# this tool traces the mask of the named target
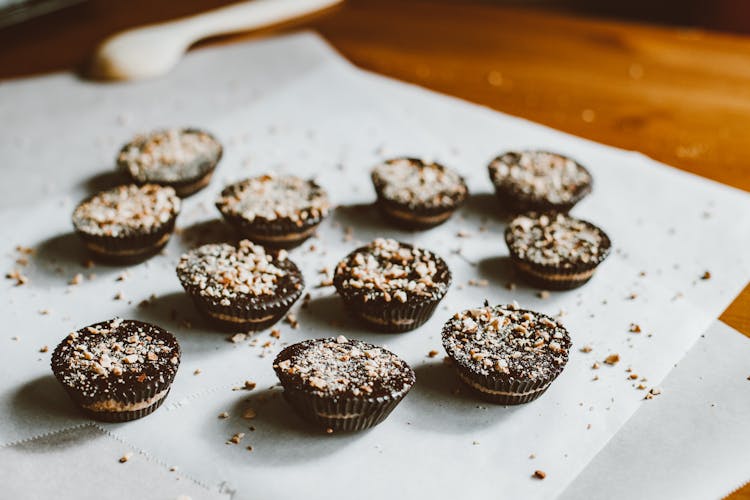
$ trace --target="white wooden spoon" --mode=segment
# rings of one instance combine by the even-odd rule
[[[184,53],[193,43],[207,37],[255,29],[310,14],[337,4],[343,0],[252,0],[213,10],[205,13],[168,22],[150,25],[125,31],[108,38],[98,48],[94,56],[91,72],[95,78],[114,80],[135,80],[155,77],[165,74],[177,64]]]

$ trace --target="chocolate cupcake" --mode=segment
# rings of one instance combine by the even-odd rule
[[[264,175],[241,181],[226,187],[215,204],[223,216],[240,234],[256,243],[272,248],[291,248],[299,245],[312,235],[320,223],[328,214],[330,205],[326,191],[313,181],[291,176]]]
[[[179,197],[186,197],[204,188],[209,182],[222,156],[223,150],[221,145],[212,135],[200,130],[188,128],[159,130],[146,135],[137,136],[122,148],[117,157],[117,164],[120,170],[126,173],[138,184],[150,183],[173,187]]]
[[[296,412],[304,419],[324,429],[335,431],[357,431],[372,427],[383,421],[407,394],[415,382],[415,374],[405,361],[383,348],[368,343],[339,336],[335,338],[307,340],[290,346],[281,351],[275,360],[273,366],[284,389],[284,397]]]
[[[554,213],[538,215],[532,213],[515,217],[506,229],[505,238],[514,265],[525,279],[534,286],[549,290],[564,290],[578,287],[586,283],[593,275],[597,266],[608,256],[611,246],[610,239],[604,231],[589,222],[567,215]]]
[[[509,152],[495,158],[489,165],[489,174],[501,203],[511,212],[518,213],[529,211],[543,212],[547,211],[566,212],[592,191],[592,176],[585,168],[570,158],[557,154],[539,151],[524,151],[522,152]]]
[[[451,281],[451,274],[444,260],[432,252],[390,239],[379,238],[367,245],[353,251],[337,265],[333,282],[348,311],[374,329],[387,332],[403,332],[417,328],[429,319],[449,288]]]
[[[175,337],[160,327],[139,321],[116,319],[95,324],[69,334],[56,348],[51,359],[51,370],[72,399],[87,416],[101,421],[122,422],[137,419],[152,413],[164,402],[180,363],[180,348]]]
[[[473,393],[490,402],[506,405],[526,403],[539,397],[560,374],[567,362],[571,342],[568,332],[560,323],[541,313],[520,309],[515,305],[483,306],[457,313],[445,325],[442,332],[442,343],[457,372],[459,378]]]
[[[446,221],[467,198],[468,190],[464,180],[458,173],[439,164],[411,158],[397,158],[383,162],[373,169],[371,176],[377,195],[377,206],[386,218],[403,227],[414,229],[424,229],[434,227]]]
[[[89,251],[100,260],[118,263],[131,263],[140,261],[160,251],[170,239],[181,204],[173,188],[147,184],[142,186],[130,185],[119,186],[99,193],[81,202],[73,212],[72,221],[76,231]]]
[[[183,287],[201,312],[219,327],[235,331],[261,330],[278,322],[300,296],[304,287],[304,281],[300,270],[288,257],[286,251],[282,250],[275,255],[267,253],[263,247],[242,239],[237,247],[227,244],[208,244],[192,250],[182,256],[176,270]]]

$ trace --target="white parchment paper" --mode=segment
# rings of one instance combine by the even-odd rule
[[[18,126],[0,142],[8,182],[1,187],[4,203],[0,224],[5,235],[4,270],[16,267],[16,243],[36,249],[24,271],[31,282],[18,288],[5,281],[0,308],[10,326],[0,353],[0,442],[15,441],[83,422],[51,376],[43,344],[51,349],[71,330],[117,315],[152,321],[176,333],[184,350],[182,364],[166,406],[147,419],[103,428],[211,485],[222,485],[240,498],[269,498],[282,495],[327,498],[355,494],[360,498],[483,495],[534,498],[559,494],[643,403],[644,392],[634,386],[658,384],[750,277],[750,256],[735,249],[750,245],[750,217],[750,202],[744,194],[663,166],[638,155],[609,148],[450,99],[359,72],[337,59],[316,37],[303,35],[191,54],[177,72],[162,80],[131,85],[101,86],[80,82],[66,75],[0,84],[0,119]],[[263,332],[236,344],[206,326],[182,292],[173,270],[180,253],[199,243],[228,237],[211,203],[224,183],[273,170],[316,177],[340,207],[321,227],[318,238],[291,253],[304,272],[312,298],[309,308],[299,310],[300,329],[282,325],[280,341]],[[126,280],[117,281],[124,269],[104,266],[82,267],[85,256],[70,227],[69,216],[78,198],[117,179],[110,174],[116,150],[135,132],[159,126],[193,124],[217,133],[227,150],[212,186],[185,202],[177,234],[163,255],[128,269]],[[508,263],[502,236],[504,225],[491,191],[485,165],[496,153],[520,147],[540,147],[570,154],[590,168],[595,178],[595,192],[574,211],[607,229],[617,249],[585,288],[542,298],[518,281]],[[426,353],[440,348],[439,327],[454,312],[487,300],[497,304],[517,300],[522,306],[561,316],[575,342],[568,367],[541,400],[521,407],[493,407],[453,393],[457,384],[449,368]],[[270,360],[283,345],[307,338],[342,334],[386,345],[412,363],[419,379],[411,394],[384,424],[356,435],[319,435],[301,424],[278,396]],[[359,243],[385,234],[432,249],[447,259],[456,280],[441,308],[424,327],[404,335],[372,334],[348,319],[331,288],[316,288],[322,268],[329,268]],[[381,158],[403,154],[434,157],[463,173],[474,195],[456,217],[439,228],[419,233],[396,231],[381,221],[370,205],[374,198],[367,171]],[[590,366],[613,352],[621,355],[621,363],[592,370]],[[246,380],[259,384],[254,392],[232,390]],[[235,432],[247,433],[241,445],[224,444]],[[248,405],[258,411],[255,421],[239,417]],[[469,279],[488,279],[489,287],[468,286]],[[548,473],[544,482],[530,478],[536,468]],[[77,272],[86,277],[80,285],[67,285]],[[630,323],[640,324],[642,334],[629,333]],[[712,279],[699,279],[709,269]],[[216,418],[226,410],[230,419]]]

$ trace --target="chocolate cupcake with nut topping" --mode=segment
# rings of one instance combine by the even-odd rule
[[[463,204],[468,195],[468,190],[464,180],[458,173],[439,164],[411,158],[397,158],[383,162],[373,169],[371,176],[377,195],[377,206],[386,218],[403,227],[414,229],[424,229],[433,227],[443,223]]]
[[[291,176],[264,175],[241,181],[226,187],[215,204],[223,216],[242,236],[267,247],[288,249],[299,245],[312,235],[322,220],[328,215],[330,204],[326,191],[313,181]]]
[[[263,247],[242,239],[237,247],[227,244],[207,244],[188,252],[182,256],[176,270],[182,286],[195,303],[197,308],[216,325],[224,329],[236,331],[262,330],[278,322],[300,296],[304,287],[304,281],[300,270],[288,257],[286,251],[282,250],[275,255],[267,253]]]
[[[383,421],[407,394],[415,382],[415,374],[405,361],[386,349],[368,343],[339,336],[335,338],[307,340],[290,346],[281,351],[274,361],[274,369],[284,389],[284,397],[301,417],[321,428],[330,431],[357,431],[372,427]]]
[[[562,155],[540,151],[523,151],[521,152],[509,152],[495,158],[489,165],[489,174],[501,203],[511,212],[518,213],[529,211],[544,212],[548,211],[567,212],[592,191],[592,176],[585,168],[573,160]]]
[[[604,261],[609,254],[611,246],[610,239],[603,230],[591,223],[568,215],[551,213],[542,215],[530,214],[518,216],[511,221],[505,232],[505,239],[514,265],[524,278],[532,285],[543,289],[554,290],[564,290],[578,287],[590,280],[599,264]]]
[[[390,239],[379,238],[367,245],[356,249],[337,265],[333,282],[348,311],[375,330],[389,332],[402,332],[412,330],[422,325],[431,317],[435,309],[447,292],[451,282],[451,274],[444,260],[432,252]]]
[[[142,186],[130,185],[119,186],[99,193],[81,202],[73,212],[72,221],[77,233],[87,248],[97,259],[117,263],[134,263],[145,259],[160,251],[168,242],[174,229],[176,219],[182,205],[173,188],[147,184]]]
[[[123,320],[118,318],[89,326],[68,335],[56,348],[51,359],[51,367],[55,376],[72,399],[87,416],[101,421],[122,422],[137,419],[152,413],[164,402],[176,374],[180,361],[180,347],[172,334],[154,325],[133,320]]]
[[[117,164],[120,170],[126,173],[138,184],[150,183],[173,187],[179,197],[186,197],[204,188],[209,182],[222,156],[223,149],[220,143],[211,135],[203,131],[191,128],[158,130],[146,135],[137,136],[122,148],[117,157]]]
[[[526,403],[541,396],[562,371],[566,364],[571,343],[569,334],[560,323],[541,313],[520,309],[515,305],[483,306],[457,313],[445,324],[442,334],[442,343],[457,372],[459,379],[474,393],[483,399],[498,404],[506,405]]]

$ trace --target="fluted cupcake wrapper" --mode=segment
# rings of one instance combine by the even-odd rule
[[[304,285],[285,296],[275,296],[272,300],[264,304],[239,303],[239,301],[231,302],[228,306],[224,306],[215,301],[208,300],[200,294],[200,290],[183,283],[184,288],[193,301],[199,311],[215,325],[223,330],[230,331],[258,331],[268,328],[279,321],[299,298],[304,290]]]
[[[378,194],[376,205],[383,217],[387,220],[396,225],[405,229],[419,230],[432,228],[442,224],[450,218],[460,205],[460,203],[444,207],[429,209],[413,208],[403,205],[398,204]]]
[[[548,388],[561,372],[562,368],[558,369],[551,377],[537,380],[527,380],[509,379],[498,374],[481,375],[465,369],[457,365],[456,368],[458,376],[464,386],[477,396],[484,400],[495,404],[506,405],[524,404],[539,398]]]
[[[98,260],[115,264],[130,264],[139,262],[159,252],[168,242],[174,230],[177,214],[173,214],[169,220],[150,233],[121,236],[106,236],[96,235],[77,230],[76,231],[86,247]]]
[[[351,298],[342,294],[343,301],[348,312],[377,331],[389,333],[399,333],[408,331],[418,328],[430,319],[443,297],[418,300],[403,303],[392,301],[383,307],[381,303],[371,306],[355,298]]]
[[[267,248],[280,249],[288,249],[298,246],[313,235],[318,226],[322,221],[324,217],[306,217],[299,226],[289,218],[284,218],[273,221],[258,219],[251,222],[240,216],[223,211],[218,207],[226,221],[238,232],[244,237]]]
[[[154,412],[164,401],[169,394],[176,370],[173,374],[166,373],[167,377],[162,381],[150,381],[122,392],[115,394],[103,394],[98,398],[94,399],[87,397],[75,388],[64,383],[61,374],[53,366],[53,372],[64,388],[69,396],[85,415],[94,419],[107,422],[123,422],[137,419]],[[135,410],[112,411],[108,410],[96,410],[87,407],[95,403],[110,400],[123,405],[133,405],[145,402],[155,397],[165,391],[161,397],[146,407]]]
[[[592,277],[598,264],[583,266],[579,266],[567,269],[540,266],[511,255],[512,262],[525,281],[534,287],[547,290],[570,290],[581,286],[588,282]]]
[[[330,398],[322,397],[285,386],[284,391],[284,397],[293,409],[305,420],[323,429],[331,429],[335,431],[358,431],[373,427],[383,421],[395,408],[409,391],[410,387],[400,393],[390,396],[384,396],[376,398],[360,398],[352,397]]]

